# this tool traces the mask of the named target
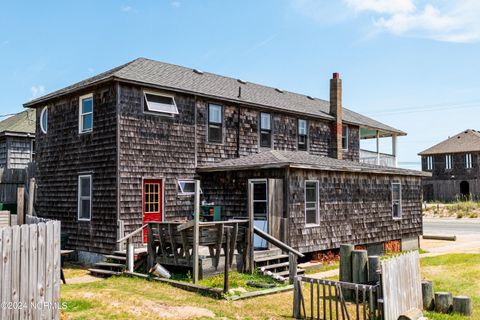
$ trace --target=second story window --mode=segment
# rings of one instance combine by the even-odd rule
[[[160,115],[172,116],[178,114],[178,109],[175,100],[173,96],[166,95],[162,95],[157,93],[144,91],[145,104],[144,111],[148,112],[157,113]]]
[[[298,150],[305,151],[307,150],[308,142],[308,133],[307,120],[302,119],[298,119]]]
[[[216,143],[222,143],[223,139],[223,106],[214,104],[209,104],[208,111],[208,141]]]
[[[452,156],[450,155],[446,155],[445,158],[446,163],[445,168],[445,169],[449,170],[452,169]]]
[[[342,148],[343,150],[347,150],[348,148],[348,127],[346,126],[342,126]]]
[[[401,198],[402,200],[401,191],[401,183],[395,182],[393,183],[392,184],[392,217],[395,219],[400,219],[402,216],[402,211]]]
[[[433,170],[433,156],[427,156],[426,159],[426,169],[430,171]]]
[[[85,133],[93,131],[93,94],[88,94],[79,98],[79,133]]]
[[[472,158],[472,154],[466,154],[465,157],[465,168],[469,169],[473,167]]]
[[[263,147],[268,147],[270,148],[272,143],[271,128],[271,115],[268,113],[263,113],[263,111],[260,115],[260,146]]]
[[[48,107],[44,107],[41,112],[40,117],[40,125],[41,131],[45,134],[47,133],[48,127]]]

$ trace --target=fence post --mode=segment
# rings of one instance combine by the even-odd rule
[[[295,278],[297,275],[297,256],[294,254],[290,252],[289,255],[289,283],[292,284],[294,283]]]
[[[127,240],[127,268],[129,272],[133,273],[134,271],[134,244],[129,237]]]
[[[299,292],[301,283],[300,282],[298,276],[295,276],[293,284],[294,284],[294,288],[293,305],[293,318],[295,318],[297,319],[301,317],[300,312],[300,294]]]
[[[25,222],[24,201],[24,188],[23,186],[17,188],[17,224],[19,225],[23,225]]]

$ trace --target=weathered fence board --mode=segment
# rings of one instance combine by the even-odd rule
[[[423,306],[420,269],[420,260],[418,250],[404,254],[381,261],[382,273],[382,289],[384,309],[384,320],[396,320],[402,313],[415,308],[422,310]]]
[[[60,319],[60,222],[55,221],[44,223],[0,228],[0,299],[2,306],[0,311],[1,319]]]

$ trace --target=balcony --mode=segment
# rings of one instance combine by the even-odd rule
[[[368,164],[379,165],[389,167],[396,167],[396,158],[394,155],[365,150],[361,149],[360,152],[360,162]]]

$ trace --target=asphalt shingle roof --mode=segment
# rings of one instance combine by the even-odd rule
[[[304,95],[243,81],[206,72],[196,72],[192,69],[143,58],[139,58],[128,63],[44,96],[24,104],[25,107],[35,106],[48,100],[103,81],[114,80],[124,81],[176,91],[181,91],[221,99],[286,111],[305,114],[310,116],[333,120],[333,118],[329,113],[329,102],[325,100],[314,98]],[[394,133],[398,135],[407,135],[404,132],[345,108],[343,108],[343,122],[379,130],[389,133]],[[239,88],[241,88],[241,95],[239,98]]]
[[[14,133],[26,133],[35,134],[36,113],[35,109],[27,109],[0,122],[0,133],[7,133],[5,132]]]
[[[433,146],[419,153],[419,155],[428,155],[439,154],[452,153],[473,152],[480,151],[480,132],[476,131],[477,130],[468,129]]]
[[[328,171],[337,171],[358,172],[384,174],[411,175],[416,176],[430,176],[431,174],[425,172],[374,165],[351,161],[334,159],[334,158],[312,155],[304,151],[289,151],[272,150],[238,158],[226,160],[222,162],[197,167],[198,172],[226,171],[237,170],[259,169],[274,168],[284,168],[289,167]]]

